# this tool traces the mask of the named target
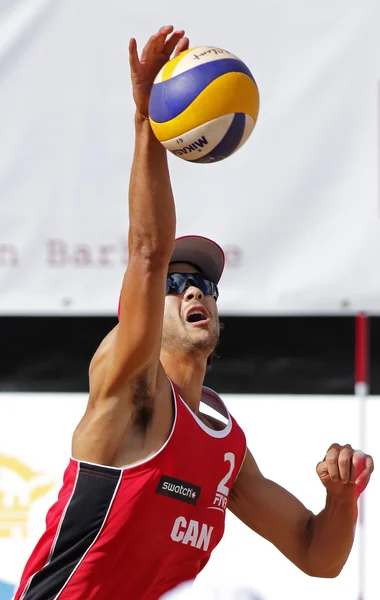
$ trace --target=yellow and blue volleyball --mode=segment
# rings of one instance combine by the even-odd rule
[[[173,154],[189,162],[202,163],[216,162],[226,158],[238,150],[247,140],[255,127],[259,110],[259,94],[257,85],[252,74],[246,65],[238,57],[223,49],[212,47],[196,47],[183,52],[168,62],[157,75],[152,88],[149,105],[149,118],[155,137]]]

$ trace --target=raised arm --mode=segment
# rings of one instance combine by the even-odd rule
[[[146,451],[140,439],[136,444],[129,428],[138,422],[144,430],[151,423],[157,396],[170,398],[170,386],[159,362],[168,265],[174,245],[175,235],[175,209],[168,168],[166,151],[154,136],[147,117],[150,91],[156,76],[175,50],[179,53],[189,45],[183,31],[172,33],[173,27],[163,27],[149,39],[139,59],[135,39],[130,40],[129,52],[133,94],[136,106],[135,123],[135,148],[129,190],[129,259],[121,290],[119,323],[100,344],[90,364],[90,393],[86,412],[73,434],[72,453],[74,458],[109,465],[126,464],[137,460],[153,449],[153,443]],[[164,439],[171,422],[171,404],[166,411],[159,410],[161,427],[154,429],[155,440]]]
[[[168,168],[166,151],[154,136],[147,118],[149,97],[154,78],[170,57],[175,49],[178,53],[189,45],[183,31],[172,33],[173,27],[165,26],[150,38],[139,58],[135,39],[130,40],[129,53],[133,95],[136,104],[135,125],[135,148],[129,188],[129,262],[123,281],[120,299],[120,314],[118,326],[105,345],[109,358],[107,371],[106,384],[110,389],[116,389],[147,369],[150,373],[149,381],[154,382],[158,365],[161,341],[167,270],[175,239],[175,209]],[[98,361],[95,355],[94,364]]]
[[[250,452],[248,452],[241,471],[231,491],[229,508],[235,515],[253,530],[276,546],[287,558],[308,575],[319,577],[337,577],[349,556],[354,538],[357,515],[357,498],[368,482],[373,469],[372,457],[353,451],[351,447],[333,444],[328,451],[325,458],[317,467],[318,474],[327,491],[325,508],[317,515],[308,510],[299,500],[279,485],[263,476]]]
[[[155,137],[147,120],[149,97],[154,79],[177,47],[177,52],[186,48],[189,42],[183,38],[184,31],[175,32],[169,37],[173,30],[172,26],[165,26],[150,38],[139,59],[135,39],[130,40],[129,53],[133,94],[136,105],[135,128],[135,151],[130,180],[129,199],[129,264],[123,280],[120,302],[120,322],[114,347],[114,354],[111,378],[131,378],[148,366],[154,371],[157,367],[160,352],[167,269],[174,245],[175,235],[175,208],[168,168],[166,151]]]

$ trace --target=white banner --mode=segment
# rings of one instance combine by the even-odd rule
[[[0,423],[0,600],[10,600],[13,587],[17,585],[25,562],[44,529],[46,511],[56,499],[71,450],[71,436],[84,411],[87,399],[86,395],[52,394],[0,394],[0,410],[3,417]],[[331,443],[350,443],[357,448],[359,444],[359,402],[355,397],[317,396],[241,396],[225,395],[224,399],[231,412],[244,428],[249,446],[264,474],[292,492],[316,514],[324,507],[325,493],[314,468]],[[200,575],[195,585],[222,581],[226,584],[238,583],[252,588],[265,600],[358,600],[359,570],[358,542],[363,530],[359,526],[353,550],[341,574],[335,579],[314,579],[303,574],[266,541],[253,533],[228,512],[225,536],[214,552],[208,565]],[[380,482],[375,473],[365,494],[365,533],[363,537],[365,600],[378,600],[380,587],[377,533],[380,529]],[[378,426],[380,419],[380,397],[368,399],[365,450],[376,458],[380,453]]]
[[[376,0],[307,0],[288,0],[282,3],[268,0],[203,3],[200,10],[172,0],[133,2],[118,0],[14,0],[0,5],[0,314],[116,314],[120,286],[127,261],[127,189],[133,149],[133,112],[127,50],[129,37],[136,37],[140,47],[162,23],[185,28],[193,45],[218,45],[241,57],[254,74],[260,90],[261,106],[258,123],[250,139],[236,155],[218,164],[194,165],[169,157],[177,208],[178,234],[197,233],[215,238],[227,251],[227,266],[221,286],[220,306],[221,314],[343,314],[365,309],[380,314],[380,231],[378,189],[378,138],[380,54],[380,3]]]

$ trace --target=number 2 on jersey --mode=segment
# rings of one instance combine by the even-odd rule
[[[235,466],[235,456],[232,452],[227,452],[224,456],[224,461],[229,463],[229,468],[227,473],[219,483],[217,488],[217,492],[224,495],[224,496],[228,496],[229,492],[229,487],[226,485],[231,477]]]

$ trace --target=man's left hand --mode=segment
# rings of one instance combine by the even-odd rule
[[[357,499],[367,486],[372,473],[374,469],[374,463],[372,457],[358,450],[354,450],[349,444],[342,446],[334,442],[329,448],[323,461],[318,464],[316,470],[321,481],[326,488],[328,493],[334,495],[339,495],[343,498],[353,498]]]

